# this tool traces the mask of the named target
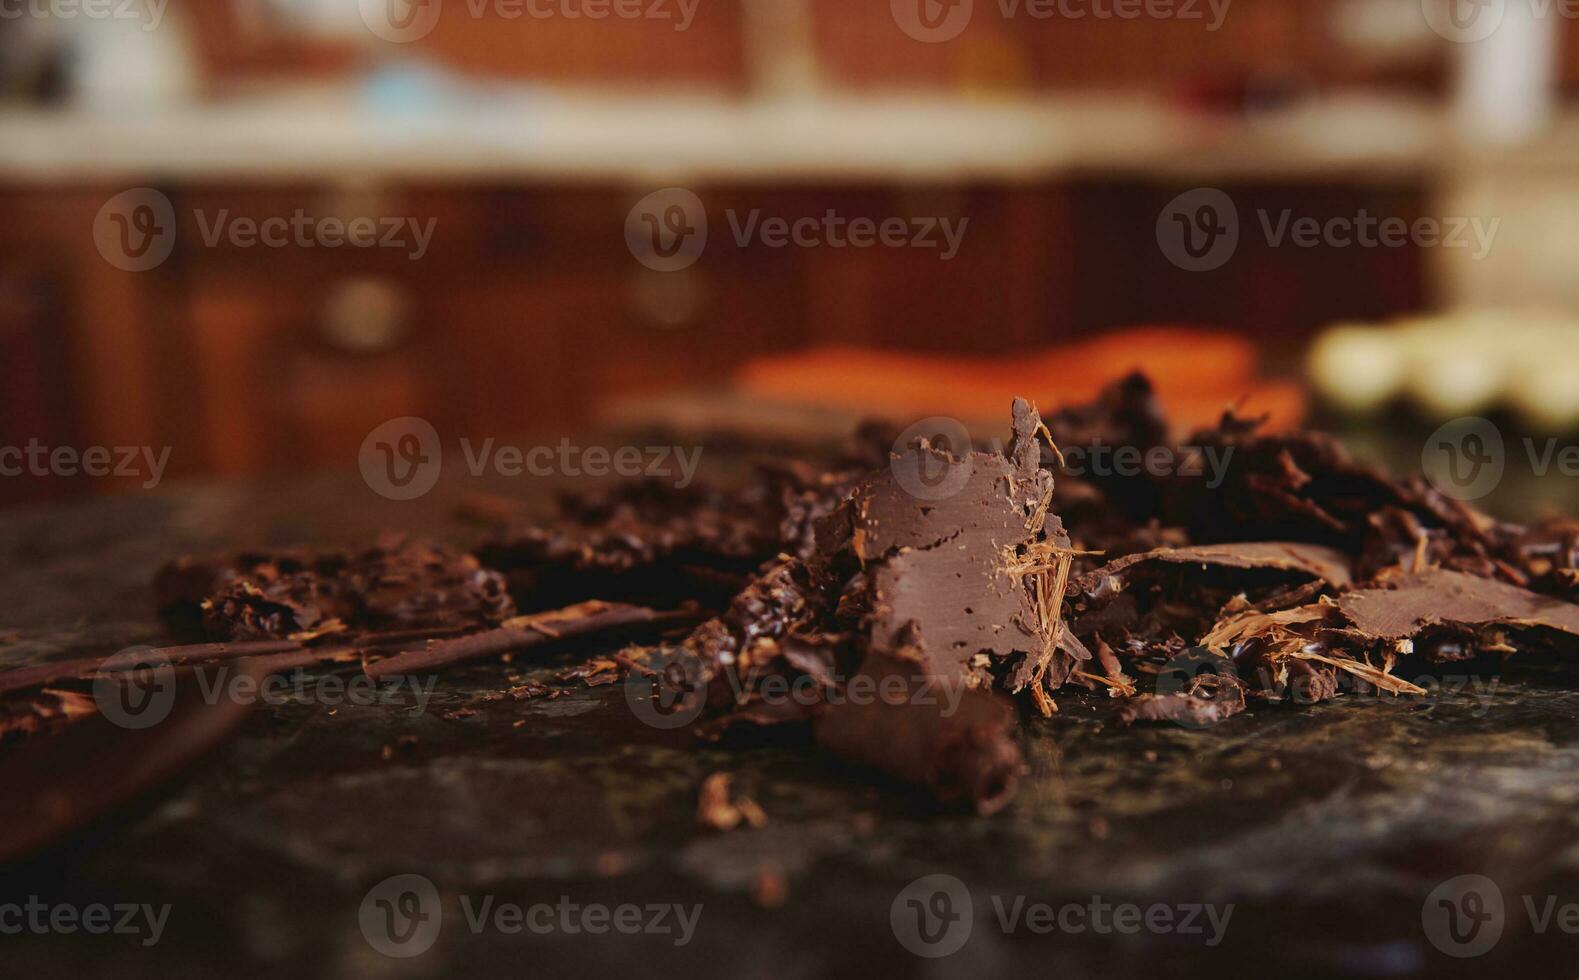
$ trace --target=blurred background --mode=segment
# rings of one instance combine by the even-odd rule
[[[1182,432],[1209,423],[1231,402],[1282,425],[1319,421],[1402,468],[1418,465],[1424,433],[1465,414],[1496,419],[1512,452],[1522,434],[1565,440],[1578,426],[1579,160],[1579,9],[1550,0],[0,0],[0,447],[169,447],[167,478],[268,476],[353,466],[368,432],[393,417],[421,416],[447,435],[532,439],[640,425],[743,439],[818,438],[866,415],[945,414],[1002,428],[1010,394],[1031,394],[1045,407],[1085,398],[1130,367],[1149,370]],[[16,464],[0,482],[0,504],[137,487],[135,482]],[[1505,505],[1520,513],[1561,505],[1572,479]]]

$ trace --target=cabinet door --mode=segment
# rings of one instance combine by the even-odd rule
[[[67,380],[70,374],[64,297],[70,274],[56,262],[29,259],[0,251],[0,364],[6,365],[5,383],[0,386],[0,500],[0,504],[52,497],[88,489],[87,480],[79,475],[64,476],[28,463],[19,453],[41,446],[46,452],[62,446],[81,453],[80,432]]]
[[[1398,217],[1412,222],[1424,213],[1425,189],[1412,184],[1333,183],[1309,184],[1249,183],[1219,185],[1235,206],[1238,244],[1218,267],[1194,272],[1171,263],[1159,244],[1158,218],[1176,197],[1195,188],[1181,184],[1106,181],[1083,185],[1076,193],[1073,229],[1075,280],[1079,287],[1075,318],[1080,330],[1092,331],[1134,324],[1189,322],[1238,328],[1275,356],[1296,354],[1315,330],[1340,318],[1377,318],[1418,309],[1426,300],[1424,261],[1420,247],[1363,247],[1359,245],[1302,247],[1291,238],[1286,221]]]
[[[905,188],[871,188],[775,195],[765,211],[792,217],[819,217],[832,209],[840,220],[905,221],[904,245],[878,244],[865,248],[819,246],[798,250],[806,267],[809,329],[816,343],[867,345],[942,352],[994,353],[1054,341],[1068,329],[1069,268],[1063,191],[1054,187],[998,187],[930,185]]]
[[[114,267],[94,246],[95,217],[118,189],[90,187],[53,189],[0,187],[0,362],[6,369],[0,392],[0,448],[26,447],[35,438],[41,446],[76,450],[150,447],[155,452],[169,443],[157,432],[148,323],[144,317],[155,284],[148,277]],[[141,480],[85,475],[33,474],[31,465],[24,474],[0,477],[0,500],[36,499],[92,490],[125,490],[141,485]],[[168,457],[173,472],[179,452]]]

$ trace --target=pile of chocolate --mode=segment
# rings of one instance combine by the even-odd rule
[[[866,426],[830,464],[773,460],[738,487],[676,490],[644,482],[562,500],[558,517],[538,524],[505,519],[471,555],[393,534],[360,553],[255,554],[171,563],[156,583],[165,621],[207,642],[162,651],[177,662],[266,654],[285,664],[356,660],[374,677],[414,673],[593,636],[643,641],[563,677],[593,683],[626,677],[710,738],[761,730],[801,731],[839,757],[926,788],[940,801],[992,813],[1012,799],[1022,762],[1014,734],[1021,716],[1051,715],[1067,697],[1122,699],[1122,720],[1211,724],[1243,711],[1250,701],[1311,704],[1353,689],[1406,696],[1424,693],[1413,681],[1443,667],[1491,671],[1511,653],[1555,652],[1579,640],[1579,524],[1563,520],[1528,528],[1495,521],[1417,479],[1399,481],[1352,460],[1334,440],[1316,433],[1263,434],[1257,421],[1226,413],[1218,426],[1174,442],[1147,379],[1136,374],[1113,385],[1094,403],[1041,418],[1032,404],[1016,400],[1006,443],[963,447]],[[1060,447],[1102,447],[1157,464],[1071,473]],[[28,679],[48,684],[87,666],[63,664]],[[13,675],[0,675],[0,692],[25,690]]]
[[[1226,413],[1217,427],[1174,443],[1147,379],[1134,375],[1109,388],[1095,404],[1063,411],[1044,421],[1027,401],[1015,402],[1011,436],[1002,450],[953,452],[925,441],[898,446],[879,469],[854,482],[835,481],[838,505],[822,506],[808,547],[776,558],[717,616],[658,658],[674,687],[701,682],[713,732],[741,725],[804,724],[821,744],[839,755],[929,787],[938,798],[992,812],[1012,798],[1019,761],[1010,694],[1025,711],[1051,715],[1063,694],[1095,692],[1123,700],[1120,719],[1208,725],[1242,712],[1250,699],[1311,705],[1349,690],[1403,696],[1427,693],[1405,677],[1424,678],[1451,663],[1456,671],[1491,671],[1515,651],[1556,653],[1579,640],[1579,525],[1565,519],[1530,528],[1494,521],[1418,478],[1401,482],[1353,461],[1336,441],[1317,433],[1259,434],[1259,422]],[[1060,446],[1107,447],[1159,465],[1067,475]],[[821,697],[784,697],[811,684]],[[1203,455],[1227,465],[1202,466]]]

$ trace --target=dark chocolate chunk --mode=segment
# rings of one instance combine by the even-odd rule
[[[436,543],[388,534],[372,547],[359,552],[288,552],[277,555],[243,554],[228,563],[185,561],[167,566],[155,580],[164,612],[178,622],[188,622],[196,611],[208,639],[222,641],[312,638],[321,635],[399,630],[441,630],[454,627],[483,628],[513,616],[515,608],[498,574],[484,569],[472,555],[458,553]]]
[[[1156,695],[1141,695],[1129,701],[1120,711],[1120,718],[1126,725],[1141,722],[1171,722],[1195,728],[1209,727],[1244,711],[1246,706],[1244,689],[1239,683],[1219,675],[1202,674],[1191,691]]]
[[[944,805],[968,806],[984,816],[1000,811],[1013,799],[1023,758],[1013,738],[1015,714],[1005,699],[985,691],[956,690],[957,707],[951,711],[934,678],[926,677],[922,660],[875,652],[862,666],[857,676],[869,683],[878,696],[847,697],[827,706],[814,720],[813,729],[817,743],[840,758],[925,787]]]
[[[870,583],[872,643],[886,648],[895,644],[899,631],[912,622],[920,624],[929,661],[938,675],[968,674],[972,659],[981,652],[1003,658],[1041,648],[1037,608],[1016,566],[1025,549],[1040,538],[1041,528],[1027,526],[1046,485],[1029,480],[1023,488],[1016,469],[1004,457],[979,453],[943,463],[966,471],[958,492],[942,500],[917,499],[899,485],[892,472],[883,472],[857,489],[852,500],[854,520],[853,547]],[[1067,548],[1069,540],[1055,527],[1055,542]],[[937,450],[917,449],[910,453],[939,455]]]
[[[694,623],[698,617],[693,610],[661,611],[594,600],[551,613],[539,613],[506,621],[502,627],[454,639],[430,641],[424,649],[405,652],[370,664],[365,669],[366,675],[376,678],[413,674],[541,646],[562,640],[638,627],[663,628]]]

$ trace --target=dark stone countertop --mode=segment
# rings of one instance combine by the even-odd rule
[[[1276,975],[1556,975],[1579,954],[1579,937],[1560,932],[1560,913],[1538,934],[1528,912],[1579,898],[1579,696],[1571,680],[1534,672],[1497,678],[1497,685],[1399,701],[1351,695],[1315,708],[1258,705],[1214,729],[1120,728],[1103,697],[1063,697],[1057,718],[1025,720],[1021,734],[1029,769],[1016,804],[994,819],[937,814],[911,793],[836,765],[807,745],[698,746],[687,733],[649,729],[628,709],[621,685],[575,689],[558,699],[480,701],[517,674],[543,679],[575,658],[479,666],[445,673],[425,711],[404,695],[380,704],[329,706],[310,693],[252,711],[236,735],[151,798],[25,864],[0,870],[0,930],[7,902],[170,904],[160,941],[144,947],[144,935],[19,934],[1,938],[6,976],[389,978],[642,973],[788,977],[855,974],[1115,976]],[[267,486],[186,488],[15,512],[0,518],[6,665],[158,640],[147,583],[169,555],[245,545],[352,542],[394,525],[470,541],[474,532],[449,522],[451,487],[410,505],[373,499],[361,485],[327,479]],[[472,931],[467,916],[491,896],[495,905],[549,903],[654,905],[703,906],[690,942],[677,947],[676,936]],[[1095,932],[1003,930],[997,907],[1010,911],[1020,907],[1108,904],[1234,905],[1219,945],[1204,934]],[[372,948],[358,919],[371,887],[401,873],[431,880],[441,909],[437,942],[423,955],[393,959]],[[1435,887],[1466,873],[1486,875],[1499,885],[1506,909],[1501,942],[1477,960],[1446,957],[1427,937]],[[968,939],[950,956],[928,960],[905,950],[891,921],[917,921],[906,886],[925,875],[955,876],[973,910],[924,884],[919,909],[957,915],[941,942]],[[696,828],[697,788],[710,772],[729,771],[768,813],[766,827],[721,833]],[[387,760],[382,750],[407,734],[416,742]]]

